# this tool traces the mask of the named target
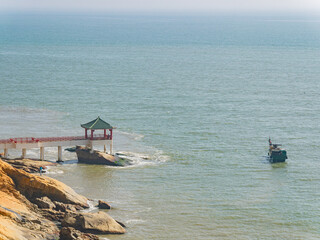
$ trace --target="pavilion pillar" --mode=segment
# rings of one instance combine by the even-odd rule
[[[43,162],[44,158],[44,147],[40,147],[40,160],[42,160]]]
[[[110,146],[110,154],[112,154],[113,150],[113,141],[111,139]]]
[[[91,140],[93,140],[93,134],[94,130],[91,130]]]
[[[26,148],[23,148],[22,150],[22,154],[21,158],[24,159],[26,156]]]
[[[109,129],[110,133],[110,138],[112,141],[113,137],[113,129]]]
[[[62,162],[62,147],[60,146],[58,146],[58,162]]]
[[[8,149],[6,147],[4,150],[4,158],[8,158]]]
[[[88,138],[87,133],[87,128],[85,128],[85,139],[87,139]]]
[[[104,129],[104,139],[106,139],[106,129]]]

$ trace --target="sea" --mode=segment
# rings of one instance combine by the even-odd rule
[[[114,151],[128,155],[132,165],[124,167],[114,167],[78,164],[75,153],[63,151],[64,163],[48,169],[46,175],[60,180],[91,200],[89,211],[97,211],[96,200],[106,200],[112,207],[107,213],[127,226],[125,235],[103,235],[101,239],[118,240],[167,239],[320,239],[320,17],[305,15],[258,14],[254,15],[157,13],[158,14],[128,13],[0,13],[0,138],[25,137],[84,136],[84,130],[79,126],[99,116],[116,128],[114,132]],[[267,159],[269,136],[274,143],[281,143],[289,157],[285,163],[270,164]],[[57,160],[57,148],[46,148],[45,159],[52,161]],[[39,158],[39,149],[27,150],[27,158]],[[9,157],[19,157],[22,152],[10,150]],[[94,146],[101,151],[104,146]]]

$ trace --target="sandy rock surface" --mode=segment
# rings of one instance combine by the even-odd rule
[[[70,213],[65,215],[65,217],[62,222],[62,226],[68,227],[72,227],[78,230],[85,232],[103,233],[107,233],[120,234],[125,233],[125,229],[116,221],[106,213],[104,212],[99,212],[95,213]]]
[[[48,240],[59,239],[59,234],[61,239],[96,240],[100,238],[92,233],[124,233],[125,229],[115,220],[107,214],[103,212],[95,213],[82,213],[78,211],[88,207],[87,198],[78,194],[72,189],[63,183],[51,178],[44,176],[39,176],[14,167],[8,163],[0,159],[0,240],[25,240],[29,239],[36,240]],[[59,229],[55,223],[62,222],[68,228]]]

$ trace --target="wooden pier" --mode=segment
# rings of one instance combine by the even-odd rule
[[[4,139],[0,139],[0,149],[4,149],[4,158],[8,158],[8,153],[9,149],[18,149],[22,151],[21,157],[24,158],[26,157],[26,151],[31,149],[40,148],[40,160],[44,160],[45,147],[57,147],[58,151],[58,155],[57,157],[58,161],[62,161],[62,146],[75,146],[77,145],[90,147],[92,149],[94,145],[104,145],[104,150],[106,153],[106,146],[109,145],[110,147],[110,154],[112,154],[113,142],[113,131],[114,127],[104,121],[98,117],[98,118],[90,122],[81,125],[85,130],[85,135],[83,136],[50,137],[36,138],[32,137],[16,138]],[[94,130],[104,130],[104,134],[94,134]],[[87,134],[88,130],[92,131],[90,135]],[[109,134],[107,134],[106,130],[109,130]]]

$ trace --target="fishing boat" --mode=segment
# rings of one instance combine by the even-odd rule
[[[283,145],[279,144],[274,144],[272,143],[270,137],[269,140],[269,147],[268,158],[270,163],[274,163],[285,162],[285,161],[287,158],[287,154],[286,150],[282,149],[281,146]]]

